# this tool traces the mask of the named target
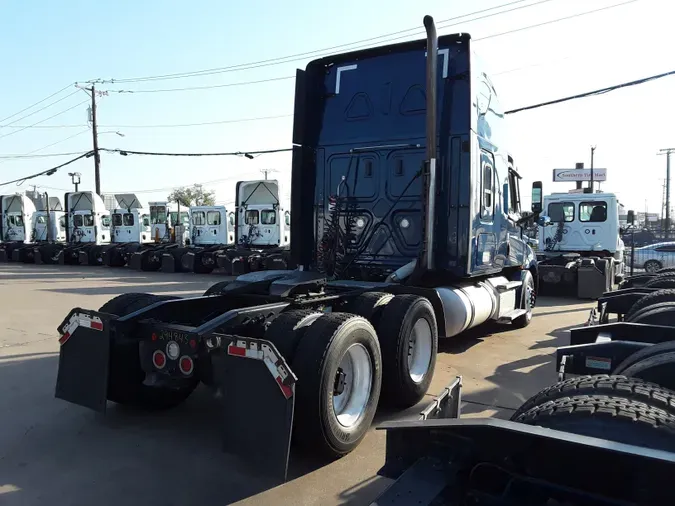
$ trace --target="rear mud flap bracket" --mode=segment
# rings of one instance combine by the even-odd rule
[[[104,413],[106,409],[110,350],[110,322],[113,317],[104,313],[74,308],[58,328],[60,336],[60,352],[55,397],[79,405]]]

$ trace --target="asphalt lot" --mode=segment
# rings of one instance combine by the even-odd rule
[[[54,398],[54,386],[58,361],[57,326],[72,307],[97,308],[116,294],[141,291],[184,296],[201,294],[210,285],[223,278],[216,275],[141,273],[124,269],[0,264],[0,504],[5,506],[140,505],[234,504],[318,505],[343,504],[369,504],[390,482],[376,475],[384,460],[384,433],[373,429],[355,452],[333,463],[317,462],[294,452],[291,458],[291,479],[284,485],[273,488],[243,470],[234,459],[221,451],[218,406],[206,389],[198,389],[183,406],[162,414],[141,413],[111,405],[105,417]],[[555,381],[553,362],[555,347],[568,343],[568,329],[583,323],[592,304],[573,300],[541,298],[530,326],[523,330],[509,331],[507,327],[485,328],[441,342],[437,367],[427,401],[460,373],[463,377],[463,416],[489,416],[508,417],[526,398]],[[413,417],[420,409],[414,408],[404,413],[379,412],[376,421]]]

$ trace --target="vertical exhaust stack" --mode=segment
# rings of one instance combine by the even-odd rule
[[[426,15],[423,21],[425,27],[427,39],[426,80],[427,95],[426,106],[426,162],[428,166],[425,226],[425,237],[423,243],[423,254],[422,261],[424,270],[432,270],[434,266],[434,235],[435,213],[436,178],[437,142],[437,91],[438,43],[436,27],[432,16]]]

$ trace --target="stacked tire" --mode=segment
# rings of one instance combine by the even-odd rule
[[[578,376],[560,382],[539,392],[524,403],[511,417],[512,421],[628,444],[667,451],[675,451],[675,392],[664,387],[638,378],[621,375]]]

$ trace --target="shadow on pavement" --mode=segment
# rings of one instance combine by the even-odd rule
[[[239,460],[221,451],[221,431],[226,430],[221,421],[218,404],[207,388],[200,388],[182,405],[172,410],[156,413],[141,412],[109,403],[106,416],[53,398],[58,356],[53,355],[23,360],[0,357],[0,412],[4,413],[0,431],[0,488],[3,506],[69,504],[124,505],[189,504],[229,504],[257,494],[278,484],[243,471]],[[300,477],[328,463],[308,460],[293,450],[289,480]]]

